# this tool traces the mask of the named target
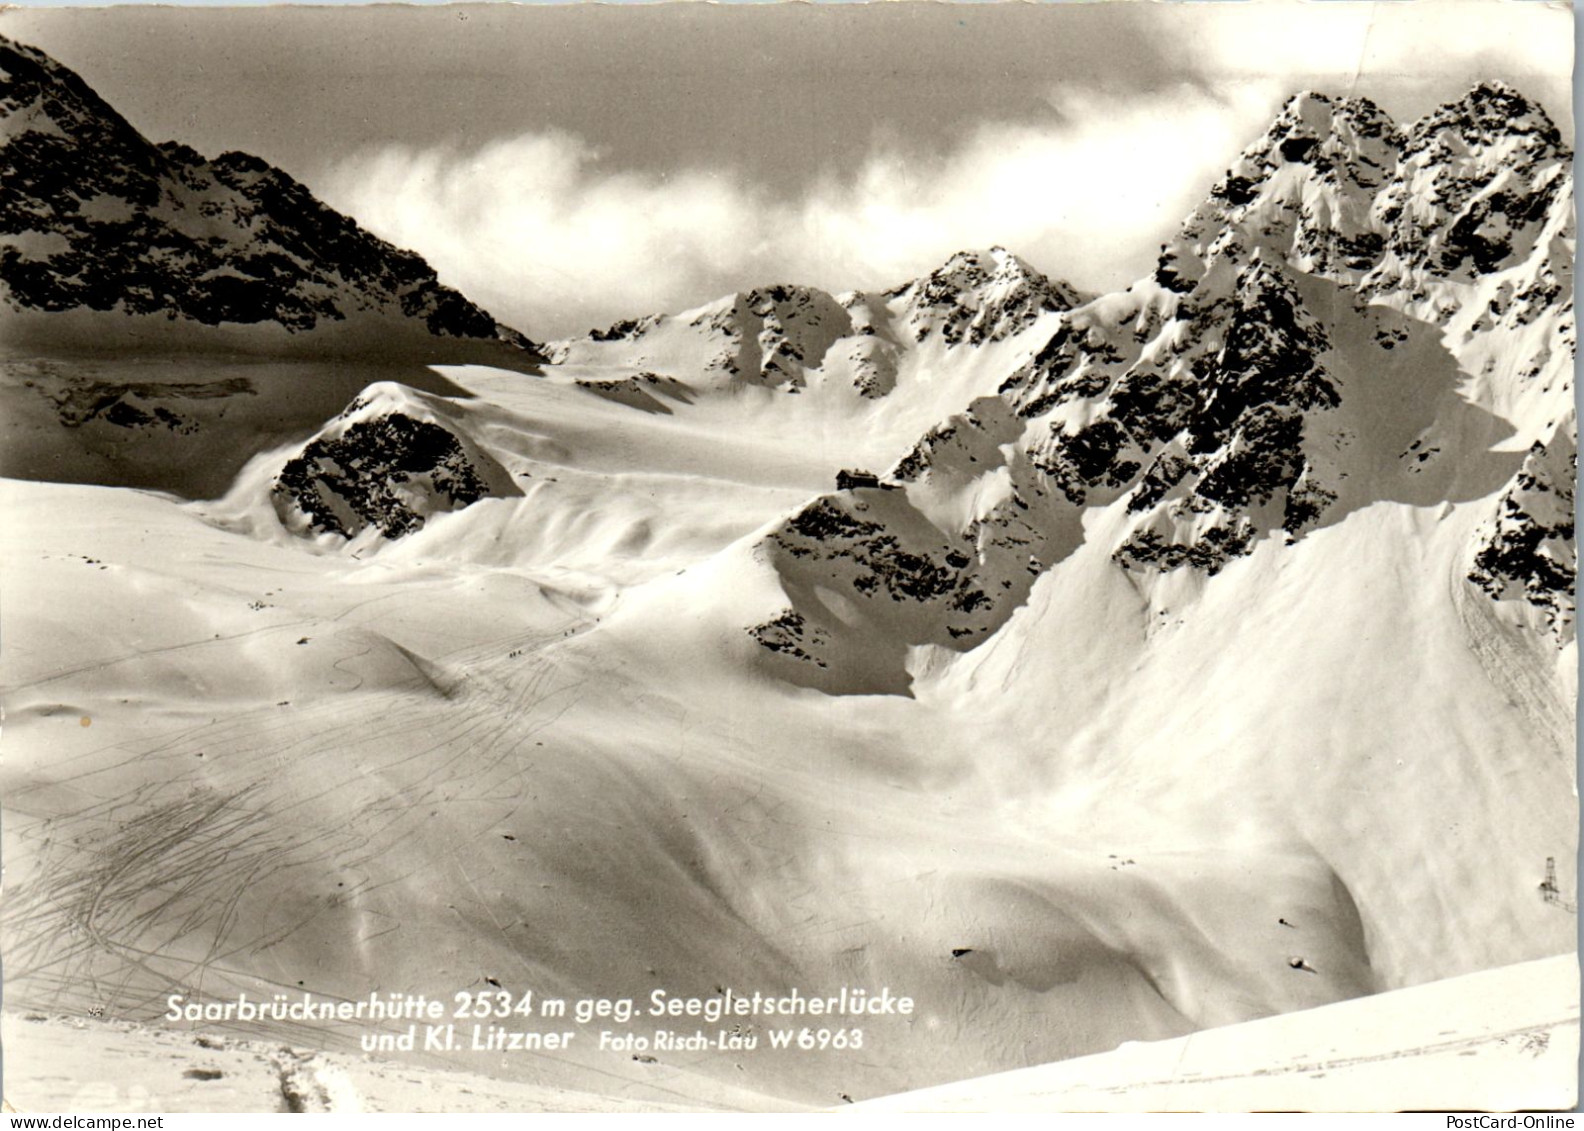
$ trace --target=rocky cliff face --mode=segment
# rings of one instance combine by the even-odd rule
[[[775,571],[790,604],[765,622],[746,627],[750,637],[767,652],[793,664],[781,672],[797,682],[836,692],[889,692],[905,690],[908,649],[928,644],[955,652],[968,651],[989,638],[1024,601],[1039,572],[1046,536],[1020,517],[1030,505],[1012,494],[982,520],[959,530],[943,530],[894,483],[878,487],[857,487],[816,499],[768,531],[755,548],[756,555]]]
[[[1155,280],[1174,293],[1189,294],[1225,259],[1234,270],[1257,250],[1304,271],[1353,283],[1380,259],[1384,241],[1371,211],[1375,196],[1391,178],[1401,140],[1400,130],[1368,99],[1336,99],[1310,92],[1290,99],[1264,136],[1248,148],[1212,189],[1208,199],[1185,222],[1178,236],[1163,249]]]
[[[1380,262],[1360,286],[1366,297],[1443,280],[1471,283],[1524,263],[1535,249],[1537,238],[1571,195],[1570,154],[1545,112],[1505,85],[1489,83],[1478,86],[1462,99],[1442,107],[1403,132],[1391,178],[1373,200],[1370,218],[1383,243]]]
[[[1469,330],[1445,343],[1452,355],[1479,355],[1474,339],[1495,337],[1497,320],[1532,325],[1556,346],[1527,368],[1508,363],[1511,383],[1529,383],[1567,394],[1573,306],[1560,287],[1572,245],[1568,153],[1543,113],[1506,88],[1485,86],[1402,131],[1369,102],[1308,95],[1292,99],[1265,138],[1247,151],[1167,249],[1153,280],[1074,312],[1002,390],[1028,419],[1048,422],[1029,449],[1037,465],[1074,504],[1126,496],[1127,510],[1149,516],[1116,554],[1120,564],[1217,569],[1275,526],[1294,539],[1335,501],[1353,432],[1336,422],[1347,383],[1336,371],[1415,366],[1398,351],[1413,327],[1368,312],[1365,303],[1441,318],[1452,311],[1425,304],[1424,279],[1441,279],[1440,302],[1484,302]],[[1331,338],[1365,339],[1363,357],[1339,358]],[[1510,390],[1495,389],[1489,400],[1502,408],[1520,399]],[[1164,529],[1193,515],[1190,537]],[[1513,422],[1520,429],[1555,427],[1553,420]],[[1303,285],[1313,275],[1342,289]],[[1539,235],[1550,232],[1554,246],[1537,248]]]
[[[1575,637],[1577,554],[1575,531],[1575,491],[1577,476],[1576,437],[1561,432],[1548,444],[1536,443],[1497,502],[1494,517],[1480,530],[1468,579],[1495,602],[1523,604],[1560,645]]]
[[[81,311],[153,316],[201,329],[224,325],[275,326],[300,336],[363,317],[440,338],[507,342],[528,351],[532,344],[441,283],[421,257],[389,245],[323,204],[287,174],[250,155],[232,151],[210,161],[177,142],[153,146],[72,72],[38,51],[0,38],[0,316]]]

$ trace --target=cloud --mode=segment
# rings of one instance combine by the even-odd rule
[[[1190,50],[1196,67],[1220,76],[1324,76],[1335,93],[1353,93],[1345,83],[1407,77],[1462,80],[1470,70],[1485,66],[1523,77],[1566,78],[1572,67],[1572,24],[1570,6],[1558,3],[1491,3],[1487,0],[1442,0],[1434,4],[1392,3],[1317,3],[1283,2],[1236,5],[1179,16],[1175,27],[1171,17],[1149,21],[1153,30],[1176,36],[1179,51]]]
[[[942,77],[926,93],[953,130],[887,132],[881,115],[868,149],[857,148],[869,102],[855,89],[844,92],[851,111],[824,154],[803,124],[752,113],[709,128],[711,139],[730,135],[739,158],[727,166],[720,146],[670,164],[650,146],[639,163],[617,137],[604,150],[573,130],[538,130],[475,147],[390,147],[341,160],[312,182],[325,198],[391,241],[423,253],[445,279],[502,317],[543,338],[572,334],[622,318],[701,304],[730,292],[769,282],[803,283],[831,290],[886,288],[926,272],[960,249],[1003,244],[1046,272],[1092,290],[1119,288],[1148,270],[1161,243],[1242,148],[1261,134],[1285,97],[1303,87],[1373,97],[1400,120],[1409,121],[1483,77],[1507,78],[1563,115],[1572,52],[1570,13],[1562,4],[1493,4],[1486,0],[1446,0],[1438,5],[1274,2],[1255,4],[1106,6],[1105,36],[1089,47],[1109,59],[1121,43],[1157,62],[1146,83],[1137,75],[1056,68],[1045,93],[1003,113],[957,106],[951,91],[971,76]],[[800,103],[794,95],[781,101],[790,115]],[[976,126],[955,116],[985,115]]]
[[[547,132],[498,141],[471,153],[397,146],[359,155],[335,166],[317,188],[324,198],[385,238],[423,253],[444,279],[507,320],[516,320],[541,334],[570,330],[569,318],[599,318],[612,311],[642,313],[659,298],[668,301],[708,284],[740,263],[745,242],[758,238],[752,191],[740,184],[692,170],[650,175],[602,173],[600,155],[574,135]]]
[[[1012,120],[988,120],[937,150],[878,140],[862,158],[786,185],[729,168],[619,168],[612,156],[570,131],[535,131],[473,149],[388,147],[341,160],[314,184],[325,198],[392,242],[420,251],[447,282],[535,337],[564,336],[657,310],[678,310],[772,281],[833,290],[881,290],[922,274],[964,247],[1006,246],[1046,272],[1093,291],[1121,287],[1152,267],[1158,247],[1242,149],[1261,135],[1283,99],[1300,85],[1351,93],[1361,59],[1392,74],[1415,74],[1404,42],[1435,31],[1414,25],[1384,33],[1351,4],[1348,12],[1324,18],[1300,50],[1281,13],[1244,15],[1233,36],[1199,21],[1184,25],[1188,52],[1200,31],[1220,80],[1200,76],[1151,90],[1051,86],[1041,111]],[[743,126],[744,144],[776,145],[775,131],[761,121]],[[1417,73],[1471,67],[1466,52]],[[1503,51],[1503,33],[1493,26],[1482,51]],[[1377,21],[1413,21],[1414,15],[1388,13]],[[1293,82],[1301,62],[1314,82]]]
[[[1045,122],[984,124],[948,152],[915,152],[894,144],[877,148],[853,170],[816,177],[810,186],[784,193],[726,170],[680,169],[639,172],[610,170],[606,156],[569,132],[530,133],[470,151],[393,147],[361,154],[335,165],[316,187],[326,199],[390,241],[423,253],[444,279],[503,318],[544,337],[578,333],[619,318],[701,304],[725,293],[772,281],[804,283],[832,290],[885,288],[928,271],[958,249],[1004,244],[1048,272],[1091,288],[1121,286],[1152,264],[1157,245],[1242,147],[1265,127],[1281,92],[1251,82],[1220,92],[1188,87],[1120,98],[1052,90]]]
[[[1250,82],[1222,92],[1186,87],[1127,97],[1057,90],[1051,93],[1052,121],[1040,124],[987,124],[942,161],[918,162],[893,154],[876,154],[845,183],[823,182],[798,209],[785,255],[811,273],[840,267],[846,277],[872,287],[918,274],[959,248],[1004,244],[1045,270],[1088,288],[1121,287],[1152,265],[1158,246],[1239,152],[1266,128],[1284,93],[1273,85]]]
[[[1363,95],[1373,98],[1401,122],[1411,121],[1484,79],[1501,78],[1541,101],[1565,131],[1571,129],[1573,16],[1570,4],[1541,0],[1495,3],[1490,0],[1437,0],[1433,3],[1258,0],[1254,2],[1213,4],[1117,5],[1127,36],[1146,44],[1150,54],[1167,59],[1165,66],[1184,77],[1205,77],[1222,82],[1255,79],[1280,82],[1289,90],[1316,89],[1339,95]]]

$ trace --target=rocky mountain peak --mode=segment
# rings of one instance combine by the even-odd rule
[[[211,161],[178,142],[152,145],[73,73],[38,50],[0,39],[0,307],[16,315],[78,311],[120,315],[100,327],[106,337],[129,330],[131,316],[154,315],[163,334],[190,329],[185,345],[220,342],[211,332],[222,326],[274,327],[292,336],[355,323],[365,327],[360,344],[380,348],[402,334],[503,342],[527,350],[532,343],[441,283],[421,256],[395,248],[323,204],[290,175],[249,154],[230,151]]]
[[[1547,232],[1571,241],[1571,155],[1545,110],[1505,84],[1488,81],[1408,127],[1397,172],[1377,195],[1372,208],[1372,227],[1384,237],[1382,263],[1361,284],[1362,293],[1375,300],[1397,294],[1438,320],[1455,304],[1433,292],[1449,284],[1465,285],[1535,260],[1539,271],[1547,260],[1571,259],[1571,250],[1560,256],[1547,247]]]
[[[1212,189],[1207,200],[1186,220],[1177,238],[1163,249],[1156,280],[1172,290],[1185,294],[1220,260],[1231,259],[1235,269],[1262,247],[1302,269],[1353,282],[1377,262],[1383,244],[1370,215],[1375,195],[1396,169],[1402,137],[1392,120],[1366,98],[1338,99],[1312,91],[1290,97],[1265,134],[1248,148]]]
[[[1266,136],[1281,148],[1287,140],[1308,135],[1319,141],[1331,140],[1336,146],[1362,150],[1373,148],[1379,153],[1388,153],[1401,138],[1393,120],[1370,99],[1362,97],[1337,98],[1320,92],[1306,91],[1296,94],[1287,100]],[[1301,160],[1304,155],[1289,145],[1281,156],[1288,161]],[[1365,143],[1377,140],[1381,145],[1372,148]]]
[[[139,136],[81,78],[40,50],[0,36],[0,121],[5,123],[4,138],[27,130],[75,139],[102,141],[117,136],[129,141]]]
[[[70,184],[58,183],[51,167],[60,161],[79,162],[79,154],[95,154],[99,184],[126,192],[146,205],[158,201],[151,181],[165,169],[165,159],[77,75],[37,49],[0,37],[0,166],[5,176],[0,206],[62,190],[73,198],[60,206],[73,209],[83,198]]]
[[[1555,124],[1543,108],[1500,80],[1490,80],[1479,83],[1460,99],[1437,108],[1407,130],[1405,157],[1443,145],[1437,156],[1446,157],[1454,146],[1475,155],[1494,148],[1511,153],[1514,149],[1530,160],[1570,155]]]
[[[920,342],[937,330],[950,346],[965,342],[975,346],[1005,339],[1023,330],[1043,314],[1070,309],[1082,300],[1076,291],[1064,282],[1053,281],[999,245],[987,250],[961,250],[925,277],[891,291],[888,296],[905,299],[905,322],[912,337]]]
[[[1259,252],[1353,288],[1372,301],[1402,301],[1437,321],[1457,303],[1435,291],[1442,280],[1461,284],[1513,268],[1529,260],[1545,230],[1570,230],[1559,204],[1571,194],[1567,149],[1545,110],[1506,84],[1485,82],[1403,129],[1370,100],[1305,92],[1289,98],[1265,134],[1243,153],[1162,252],[1154,280],[1176,294],[1191,294],[1225,261],[1233,274]]]

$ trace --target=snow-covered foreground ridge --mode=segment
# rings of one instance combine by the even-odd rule
[[[1579,1041],[1578,965],[1576,955],[1565,955],[1165,1041],[1128,1045],[1116,1051],[876,1100],[842,1110],[861,1114],[874,1111],[1235,1111],[1260,1110],[1351,1111],[1457,1111],[1570,1110],[1576,1106]]]
[[[831,1108],[861,1116],[876,1111],[1188,1111],[1567,1110],[1575,1106],[1579,1021],[1577,956],[1565,955],[1163,1041],[1128,1044],[1113,1051]],[[17,1053],[8,1099],[22,1111],[213,1111],[215,1093],[223,1092],[257,1111],[619,1111],[698,1110],[703,1104],[664,1103],[661,1090],[616,1098],[363,1058],[311,1053],[199,1031],[174,1032],[29,1014],[5,1017],[5,1039]],[[94,1065],[91,1079],[57,1071],[62,1059]],[[717,1096],[715,1102],[728,1109],[752,1097]]]
[[[616,1055],[587,1034],[553,1056],[419,1049],[415,1065],[662,1102],[827,1104],[1191,1034],[1575,950],[1573,229],[1570,153],[1540,107],[1491,83],[1405,127],[1364,100],[1295,96],[1187,220],[1151,275],[1116,295],[1084,296],[1000,248],[966,253],[880,295],[772,285],[543,347],[545,365],[502,368],[435,312],[457,311],[483,344],[537,357],[395,250],[242,161],[176,166],[131,142],[79,78],[19,47],[0,158],[34,174],[0,180],[0,313],[33,343],[0,359],[6,602],[3,931],[9,1008],[151,1023],[169,996],[501,992],[615,999],[890,987],[919,1009],[866,1033],[863,1057],[748,1046]],[[156,243],[208,250],[157,286],[93,279],[75,242],[127,223]],[[204,278],[279,266],[240,325],[206,304]],[[70,144],[109,130],[91,192],[44,195]],[[281,1024],[270,1039],[336,1056],[361,1048],[357,1027]],[[319,336],[338,312],[377,327],[384,353]],[[134,194],[117,163],[153,162],[153,204]],[[147,320],[179,326],[179,350],[151,348]],[[83,355],[86,330],[138,345]],[[261,230],[285,252],[291,271],[250,242]]]

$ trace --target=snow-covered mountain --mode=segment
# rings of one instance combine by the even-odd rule
[[[900,365],[920,352],[932,354],[964,344],[976,347],[1017,337],[1042,317],[1073,308],[1080,296],[1067,284],[1049,279],[1003,248],[960,252],[930,274],[881,294],[849,292],[834,296],[810,287],[775,285],[740,293],[688,312],[627,320],[579,339],[550,344],[551,356],[564,365],[655,367],[667,364],[684,372],[672,375],[715,387],[758,386],[801,394],[813,384],[870,399],[886,398],[896,387]]]
[[[985,611],[1027,593],[1026,579],[1076,547],[1068,532],[1102,513],[1112,561],[1142,579],[1186,568],[1211,577],[1268,539],[1287,546],[1359,509],[1385,502],[1468,502],[1506,486],[1503,523],[1524,529],[1491,535],[1509,549],[1482,548],[1475,578],[1492,597],[1534,604],[1564,643],[1571,638],[1571,525],[1535,519],[1512,498],[1536,492],[1536,472],[1518,467],[1528,446],[1548,459],[1554,492],[1570,489],[1572,440],[1571,155],[1544,113],[1504,87],[1485,85],[1403,130],[1367,101],[1298,95],[1215,188],[1163,252],[1158,271],[1127,290],[1066,309],[1025,339],[1030,358],[1007,375],[996,392],[931,429],[889,470],[918,515],[885,523],[869,537],[887,552],[840,551],[879,569],[899,552],[923,561],[936,536],[909,537],[918,516],[932,517],[945,539],[968,539],[964,568],[982,580],[957,598]],[[774,641],[798,626],[832,640],[830,618],[792,601]],[[1005,612],[970,630],[938,615],[913,644],[947,631],[956,640],[983,638]],[[1000,324],[1027,329],[1027,304],[1016,300]],[[843,492],[817,504],[827,510],[870,506]],[[921,294],[952,275],[949,268],[896,294]],[[1516,544],[1541,546],[1542,561],[1518,565]],[[1512,585],[1492,580],[1498,560],[1525,579]],[[978,293],[979,318],[998,308],[989,294]],[[1572,511],[1569,494],[1542,511]]]
[[[264,354],[304,350],[398,352],[434,338],[510,345],[531,353],[533,344],[442,284],[420,256],[390,246],[323,204],[291,176],[250,155],[231,151],[211,160],[176,142],[152,145],[74,73],[36,49],[0,38],[0,334],[8,345],[107,352],[137,348],[250,349]]]

